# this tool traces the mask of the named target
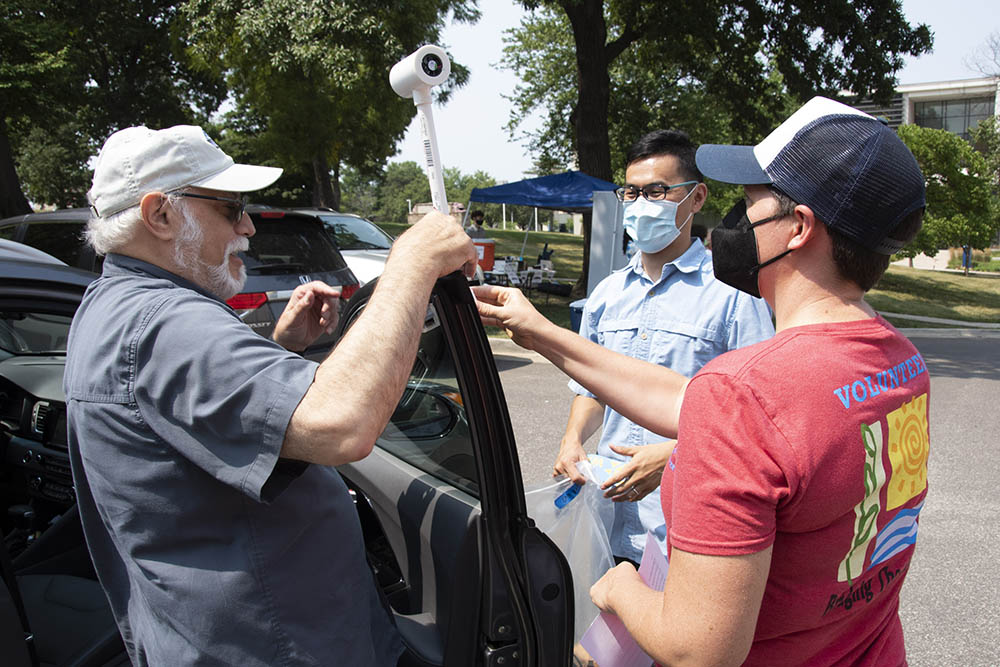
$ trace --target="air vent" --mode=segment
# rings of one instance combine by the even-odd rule
[[[50,404],[46,401],[39,401],[34,404],[32,415],[32,429],[35,434],[42,436],[45,432],[46,423],[50,412]]]

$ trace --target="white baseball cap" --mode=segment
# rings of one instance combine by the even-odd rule
[[[103,218],[139,204],[143,196],[150,192],[168,192],[189,186],[233,192],[244,192],[262,189],[275,181],[282,172],[282,168],[237,164],[215,143],[201,127],[187,125],[180,125],[156,131],[142,126],[127,128],[114,133],[107,139],[98,156],[88,197],[96,214]]]

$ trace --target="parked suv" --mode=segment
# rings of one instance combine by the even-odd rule
[[[319,280],[342,289],[342,304],[346,302],[358,289],[359,283],[335,245],[328,237],[321,222],[313,216],[263,207],[252,206],[247,208],[256,229],[255,235],[251,237],[249,251],[240,255],[246,267],[247,279],[243,292],[228,300],[229,304],[252,329],[265,336],[270,337],[277,319],[283,311],[294,288],[312,280]],[[321,360],[329,350],[334,339],[331,335],[324,334],[305,352],[305,356]]]
[[[321,221],[331,240],[337,247],[362,287],[381,275],[388,257],[394,238],[368,219],[355,214],[341,212],[328,208],[310,208],[278,209],[266,209],[269,215],[279,217],[287,213],[311,216]],[[469,280],[476,284],[482,284],[486,281],[482,269],[477,263],[475,276]]]
[[[100,274],[103,263],[103,257],[97,256],[92,249],[83,239],[83,232],[90,215],[90,210],[85,208],[74,208],[16,216],[0,220],[0,238],[21,243],[41,250],[72,266]]]
[[[299,213],[315,215],[321,222],[362,286],[381,275],[394,239],[371,221],[357,215],[324,208],[294,209]]]
[[[359,283],[326,231],[321,221],[314,216],[293,211],[279,211],[266,207],[252,206],[247,208],[256,228],[256,234],[251,238],[249,252],[240,254],[248,273],[243,292],[227,301],[251,328],[265,337],[269,337],[295,286],[312,280],[320,280],[341,288],[344,302],[359,288]],[[83,241],[83,232],[90,215],[89,209],[77,208],[30,214],[0,220],[0,238],[19,242],[42,250],[72,266],[100,273],[104,261]],[[304,355],[319,360],[327,354],[334,339],[324,334]]]

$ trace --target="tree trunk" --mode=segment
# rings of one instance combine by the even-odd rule
[[[577,61],[578,97],[573,120],[577,157],[580,171],[594,177],[610,181],[612,176],[608,132],[608,117],[610,93],[609,61],[608,57],[606,25],[603,13],[603,0],[560,0],[560,4],[569,18],[574,34]],[[589,268],[592,215],[588,211],[583,218],[584,245],[582,274],[574,290],[575,294],[586,293]]]
[[[21,188],[14,164],[10,143],[7,134],[5,121],[0,117],[0,218],[31,213],[32,209]]]
[[[325,207],[337,209],[339,205],[339,197],[335,198],[334,191],[331,182],[329,166],[325,155],[321,153],[315,154],[312,161],[313,173],[313,185],[312,198],[313,206],[318,207]]]
[[[333,171],[331,180],[332,184],[333,202],[331,208],[339,211],[341,207],[342,195],[341,186],[339,181],[340,177],[341,167],[339,160],[334,163]]]

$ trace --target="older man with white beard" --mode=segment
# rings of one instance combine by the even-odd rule
[[[237,664],[395,665],[403,649],[367,566],[360,525],[345,484],[331,466],[364,458],[389,419],[411,369],[434,280],[461,268],[470,273],[477,259],[474,246],[458,224],[439,214],[430,214],[397,239],[368,307],[327,359],[318,365],[295,354],[337,323],[337,291],[318,281],[297,288],[270,341],[252,332],[224,302],[244,285],[245,271],[237,254],[255,232],[241,193],[264,188],[278,178],[281,169],[236,164],[199,127],[181,126],[156,131],[134,126],[111,135],[97,159],[90,196],[95,215],[88,225],[87,240],[106,258],[102,276],[90,286],[74,320],[68,346],[65,378],[71,461],[87,544],[134,665]]]

